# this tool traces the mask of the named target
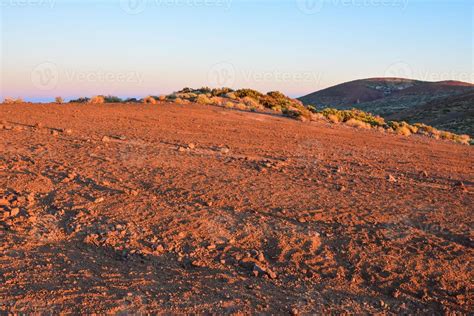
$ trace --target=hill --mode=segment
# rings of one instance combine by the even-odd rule
[[[299,98],[305,105],[314,105],[318,107],[334,107],[340,109],[346,109],[355,108],[387,118],[395,117],[399,120],[403,120],[410,123],[425,122],[422,116],[413,116],[411,112],[422,113],[421,109],[426,105],[443,104],[444,108],[448,107],[453,97],[474,91],[474,85],[468,83],[453,81],[429,82],[398,78],[373,78],[353,81],[334,86]],[[436,122],[434,127],[441,128],[448,126],[450,131],[460,133],[465,130],[462,126],[468,125],[468,122],[453,124],[443,121],[447,116],[432,117],[439,111],[432,111],[430,121]],[[457,111],[469,108],[469,106],[457,107]]]

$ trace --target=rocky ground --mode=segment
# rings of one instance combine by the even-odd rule
[[[342,313],[410,313],[417,314],[450,313],[467,314],[473,311],[473,217],[474,157],[472,148],[419,136],[406,137],[320,122],[304,123],[270,114],[259,114],[200,105],[161,104],[155,105],[122,105],[36,104],[0,105],[0,298],[0,312],[97,313],[155,312],[166,313],[270,313],[277,314]]]

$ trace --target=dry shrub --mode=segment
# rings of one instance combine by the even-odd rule
[[[103,96],[94,96],[94,97],[90,99],[89,103],[94,104],[101,104],[105,103],[105,100]]]
[[[6,97],[3,103],[6,104],[15,104],[24,103],[23,99],[21,98],[15,98],[17,99],[7,97],[7,99]]]
[[[259,109],[263,109],[263,107],[258,101],[251,97],[247,97],[249,96],[245,97],[240,101],[243,103],[248,107],[252,109],[253,108]]]
[[[209,100],[211,100],[212,104],[220,106],[223,106],[225,104],[226,100],[224,98],[220,97],[213,97]]]
[[[405,136],[410,136],[412,134],[409,127],[404,125],[403,125],[401,126],[400,126],[395,130],[397,134]]]
[[[160,95],[159,98],[160,101],[166,101],[167,97],[164,95]]]
[[[60,104],[64,103],[63,99],[61,98],[63,97],[56,97],[55,99],[55,103]]]
[[[235,104],[233,102],[227,101],[226,103],[225,101],[224,107],[227,108],[234,108]]]
[[[371,125],[367,123],[351,118],[353,119],[350,119],[346,122],[345,123],[350,126],[363,129],[370,129],[371,127]]]
[[[246,110],[248,109],[246,105],[243,103],[239,103],[234,106],[236,109],[242,110]]]
[[[340,121],[339,117],[337,115],[333,114],[329,114],[327,117],[329,121],[331,121],[333,123],[339,123]]]
[[[185,104],[189,104],[190,102],[190,101],[180,98],[176,98],[174,101],[174,103],[183,105]]]
[[[143,101],[144,104],[157,104],[157,103],[156,99],[151,96],[148,96],[144,98]]]
[[[212,102],[209,98],[209,97],[203,94],[200,95],[196,98],[195,102],[199,104],[208,104],[206,105],[212,104]]]
[[[238,99],[235,93],[234,92],[230,92],[226,94],[225,97],[232,100],[236,100]]]
[[[312,113],[311,118],[312,121],[323,120],[325,119],[325,116],[323,114],[319,113]]]

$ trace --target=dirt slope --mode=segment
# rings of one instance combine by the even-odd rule
[[[453,311],[466,314],[473,309],[472,268],[473,248],[472,215],[474,176],[474,155],[471,147],[419,137],[405,137],[323,123],[304,123],[271,115],[249,113],[198,105],[52,105],[0,105],[0,200],[0,312],[25,312],[124,313],[129,312],[194,313],[339,313],[439,313]]]

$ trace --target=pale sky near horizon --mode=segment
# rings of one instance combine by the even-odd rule
[[[473,82],[474,2],[465,0],[437,1],[407,0],[286,0],[274,1],[210,0],[136,0],[92,1],[38,0],[0,0],[1,20],[1,97],[20,97],[33,101],[46,101],[58,96],[68,99],[75,97],[102,94],[124,97],[166,94],[184,87],[229,86],[233,88],[253,88],[264,92],[278,90],[295,97],[350,80],[372,77],[404,77],[429,81],[454,80]]]

